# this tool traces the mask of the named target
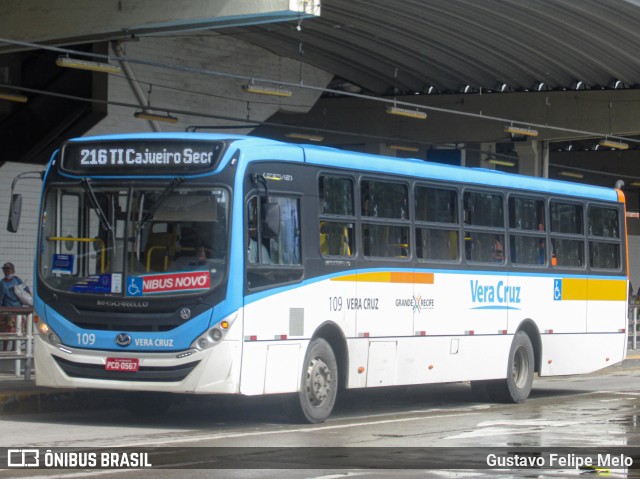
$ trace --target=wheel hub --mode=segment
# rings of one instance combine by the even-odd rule
[[[309,365],[307,379],[307,389],[310,401],[316,405],[322,402],[330,395],[331,389],[331,376],[330,371],[325,362],[317,358],[311,361]]]

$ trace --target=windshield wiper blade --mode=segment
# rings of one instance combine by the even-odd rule
[[[98,217],[100,222],[105,229],[112,235],[114,234],[114,227],[109,221],[98,201],[92,188],[90,184],[89,179],[86,178],[82,180],[82,184],[89,198],[92,205],[96,211]]]
[[[148,212],[139,220],[136,226],[138,230],[144,227],[154,216],[156,212],[160,206],[174,190],[174,189],[184,181],[184,178],[176,178],[168,185],[155,202],[150,208]]]

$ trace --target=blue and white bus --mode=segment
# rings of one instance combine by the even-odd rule
[[[34,304],[36,316],[35,371],[37,384],[52,387],[138,391],[130,397],[131,410],[155,411],[168,404],[157,393],[267,395],[284,393],[293,414],[302,421],[322,422],[331,414],[337,394],[344,389],[465,381],[494,401],[521,402],[528,398],[534,377],[588,373],[622,361],[625,355],[628,281],[624,194],[618,190],[407,159],[390,158],[251,137],[193,133],[129,134],[73,139],[56,151],[45,174],[39,223]]]

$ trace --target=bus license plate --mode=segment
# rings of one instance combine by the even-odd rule
[[[105,370],[110,371],[135,372],[139,370],[139,358],[107,358],[105,366]]]

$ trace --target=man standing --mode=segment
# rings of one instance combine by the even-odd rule
[[[6,262],[2,267],[4,278],[0,283],[0,306],[7,307],[20,307],[23,305],[14,291],[14,287],[24,282],[18,277],[14,275],[15,271],[14,265],[10,262]]]
[[[15,271],[14,265],[10,262],[6,262],[2,267],[4,277],[0,282],[0,306],[5,307],[23,307],[22,303],[16,294],[15,290],[15,286],[23,284],[23,281],[18,277],[14,275]],[[0,331],[7,333],[16,333],[16,318],[22,319],[24,317],[11,313],[0,316]],[[13,341],[2,341],[2,349],[5,351],[13,349]]]

